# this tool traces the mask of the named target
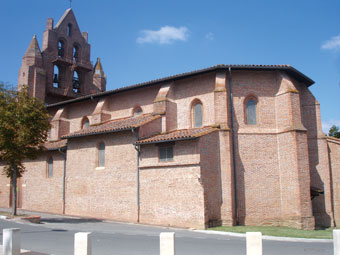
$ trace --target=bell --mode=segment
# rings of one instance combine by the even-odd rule
[[[53,83],[59,83],[58,75],[56,74],[54,74]]]

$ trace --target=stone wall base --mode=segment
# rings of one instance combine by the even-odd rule
[[[315,228],[315,221],[314,217],[294,217],[282,219],[275,218],[271,219],[267,219],[253,218],[246,217],[242,222],[246,222],[245,223],[244,225],[255,226],[279,226],[308,230],[314,230]]]
[[[221,226],[235,226],[235,224],[236,224],[234,219],[229,219],[231,220],[222,220],[221,222]]]

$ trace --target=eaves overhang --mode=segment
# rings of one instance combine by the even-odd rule
[[[82,134],[74,134],[62,136],[61,139],[66,139],[82,137],[89,136],[99,135],[113,133],[121,132],[126,131],[132,130],[134,129],[132,126],[131,128],[127,128],[111,130],[95,132]]]

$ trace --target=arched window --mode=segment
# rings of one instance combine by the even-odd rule
[[[68,24],[67,27],[67,36],[69,36],[70,37],[72,33],[72,24]]]
[[[73,61],[76,62],[78,61],[79,57],[79,47],[76,45],[74,45],[73,50]]]
[[[61,57],[61,59],[64,55],[64,42],[60,40],[58,43],[58,57]]]
[[[73,74],[72,85],[73,83],[73,91],[76,93],[80,93],[80,82],[79,75],[77,71],[74,71]]]
[[[142,114],[143,112],[141,107],[139,106],[138,106],[134,108],[133,111],[133,116],[137,116]]]
[[[252,98],[247,99],[245,103],[245,108],[246,106],[245,113],[245,123],[249,125],[255,125],[257,124],[256,107],[257,102],[255,98],[251,97]]]
[[[53,82],[53,87],[58,88],[59,88],[60,84],[60,76],[59,67],[56,65],[54,65]]]
[[[48,161],[48,176],[49,178],[53,177],[53,159],[51,156]]]
[[[203,107],[201,102],[199,101],[197,101],[193,103],[192,110],[192,115],[193,127],[201,127],[203,124]]]
[[[89,124],[89,119],[86,117],[85,116],[82,120],[81,126],[83,130],[84,129],[88,128],[90,123]]]
[[[106,143],[102,142],[98,145],[98,167],[105,167],[105,144]]]

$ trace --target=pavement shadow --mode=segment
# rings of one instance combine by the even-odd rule
[[[50,254],[36,252],[28,251],[22,251],[21,250],[20,255],[48,255]]]
[[[43,223],[64,223],[73,224],[90,223],[94,223],[103,222],[102,220],[91,218],[64,218],[60,217],[62,218],[41,218],[40,222]]]

